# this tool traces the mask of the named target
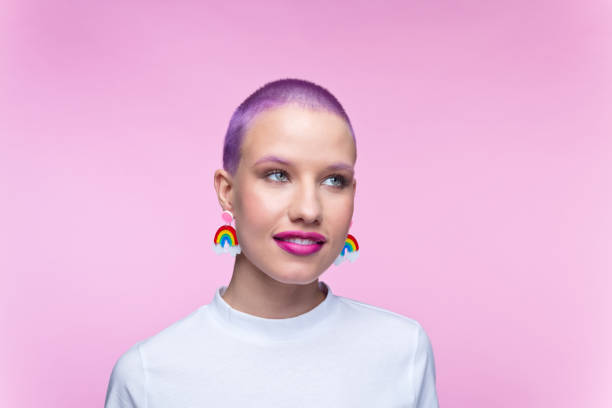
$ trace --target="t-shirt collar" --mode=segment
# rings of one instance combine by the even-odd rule
[[[319,287],[326,295],[325,299],[314,308],[300,315],[294,317],[275,319],[256,316],[232,308],[223,298],[227,286],[222,286],[217,289],[212,300],[207,308],[216,321],[233,334],[237,335],[241,338],[247,338],[262,341],[289,340],[298,339],[311,335],[325,326],[325,321],[329,322],[331,316],[336,307],[337,297],[326,282],[318,281]]]

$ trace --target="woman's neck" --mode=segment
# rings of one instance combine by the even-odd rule
[[[327,295],[319,289],[318,278],[308,283],[284,283],[271,278],[250,262],[246,256],[239,254],[236,259],[231,280],[222,297],[232,308],[245,313],[264,318],[278,319],[295,317],[311,310],[321,303]]]

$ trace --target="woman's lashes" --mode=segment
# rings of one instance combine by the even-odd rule
[[[288,179],[287,174],[284,170],[279,169],[275,169],[275,170],[270,171],[265,174],[265,177],[268,178],[272,175],[281,175]],[[282,181],[280,180],[274,180],[277,181]]]
[[[274,169],[265,173],[265,178],[269,179],[273,181],[281,183],[289,180],[288,173],[281,169]],[[332,187],[342,188],[347,185],[346,177],[342,175],[338,174],[333,174],[325,178],[325,180],[332,179],[337,179],[336,183],[330,184]]]
[[[346,186],[346,178],[343,176],[339,174],[335,174],[330,176],[325,180],[332,178],[338,179],[339,180],[339,184],[336,184],[332,186],[338,187],[342,187]]]

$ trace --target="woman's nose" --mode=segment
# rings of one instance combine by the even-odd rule
[[[316,187],[307,185],[302,185],[297,188],[290,204],[289,215],[292,221],[302,221],[307,224],[321,222],[322,212],[322,208],[319,196]]]

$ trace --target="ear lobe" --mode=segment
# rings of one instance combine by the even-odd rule
[[[214,187],[216,191],[219,203],[224,210],[228,210],[233,212],[233,202],[232,198],[233,186],[233,178],[228,172],[223,169],[218,169],[214,174]]]

